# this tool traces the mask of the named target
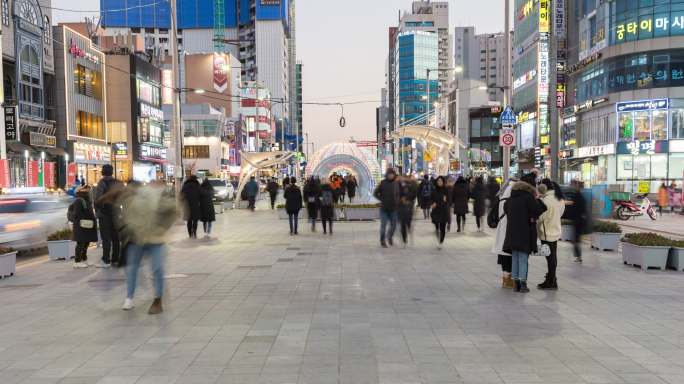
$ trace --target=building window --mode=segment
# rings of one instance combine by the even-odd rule
[[[38,118],[43,118],[43,100],[42,77],[40,61],[40,57],[37,50],[31,45],[25,45],[21,51],[20,58],[20,63],[19,80],[18,84],[19,90],[20,114]]]
[[[210,156],[209,145],[186,145],[183,149],[183,157],[189,159],[198,159],[209,158]]]
[[[51,39],[51,27],[50,20],[48,16],[44,16],[43,24],[44,30],[43,29],[44,39],[44,43],[47,44],[51,45],[52,44]]]
[[[9,26],[10,15],[9,6],[9,1],[7,0],[2,0],[2,11],[1,9],[2,15],[2,24],[5,26]]]
[[[74,89],[77,93],[85,96],[94,98],[98,100],[102,100],[102,79],[100,73],[87,68],[77,63],[74,73]]]
[[[78,111],[76,115],[76,131],[78,136],[86,137],[104,140],[105,138],[103,122],[102,117],[92,113],[82,111]]]

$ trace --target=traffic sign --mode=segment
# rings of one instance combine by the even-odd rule
[[[513,130],[511,129],[502,129],[500,135],[500,146],[505,147],[511,147],[515,146],[515,134]]]
[[[507,106],[501,114],[500,116],[500,120],[502,125],[515,125],[517,122],[517,118],[515,114],[510,106]]]

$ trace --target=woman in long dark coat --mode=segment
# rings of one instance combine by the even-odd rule
[[[453,209],[456,216],[457,222],[457,232],[465,231],[466,215],[468,211],[468,185],[466,180],[460,175],[453,186],[452,199]]]
[[[316,220],[317,220],[320,203],[321,188],[318,180],[312,176],[306,183],[303,191],[304,199],[306,203],[308,218],[311,223],[311,228],[312,232],[315,232]]]
[[[291,235],[298,235],[298,216],[299,212],[303,206],[303,198],[301,190],[296,184],[296,179],[292,177],[288,186],[284,193],[286,211],[288,215]]]
[[[449,198],[445,178],[439,175],[435,182],[435,188],[431,196],[432,205],[431,218],[435,226],[440,249],[444,241],[446,233],[446,228],[449,218],[450,213],[449,210]]]
[[[68,218],[73,224],[72,240],[77,243],[75,254],[74,268],[87,268],[87,250],[90,242],[98,242],[98,237],[97,222],[90,197],[90,186],[79,187],[75,194],[75,198],[68,209]]]
[[[185,182],[181,190],[181,194],[184,202],[184,218],[187,222],[187,230],[190,238],[197,238],[197,230],[198,222],[201,218],[201,187],[196,175],[191,175]]]
[[[356,179],[354,175],[350,175],[349,180],[347,182],[347,193],[349,200],[350,204],[352,202],[356,195],[357,183]]]
[[[481,219],[486,213],[486,204],[487,190],[484,184],[483,178],[481,176],[476,178],[471,194],[472,199],[474,200],[473,205],[473,214],[476,220],[477,230],[478,232],[482,231],[481,224]]]
[[[216,220],[215,211],[213,200],[214,194],[214,189],[213,187],[207,178],[205,178],[201,185],[200,207],[201,211],[201,220],[203,223],[203,229],[206,237],[210,236],[213,222]]]

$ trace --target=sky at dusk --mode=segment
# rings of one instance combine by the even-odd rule
[[[338,124],[341,112],[338,106],[305,105],[303,126],[317,149],[325,144],[337,141],[347,141],[351,137],[361,140],[375,140],[375,111],[380,99],[380,90],[384,85],[385,68],[388,46],[387,28],[398,24],[398,11],[410,10],[411,0],[296,0],[297,57],[303,64],[303,98],[305,102],[350,102],[370,100],[375,102],[346,106],[344,112],[347,123],[345,128],[340,128]],[[503,31],[503,12],[504,0],[478,0],[475,8],[471,0],[453,0],[449,2],[451,27],[475,25],[477,34]],[[88,0],[53,0],[53,7],[83,10],[98,10],[100,1]],[[54,22],[77,21],[90,14],[56,11],[52,14]]]

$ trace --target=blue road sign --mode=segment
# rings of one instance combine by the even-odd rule
[[[504,125],[515,125],[517,122],[517,118],[512,109],[509,105],[504,110],[500,116],[501,124]]]

